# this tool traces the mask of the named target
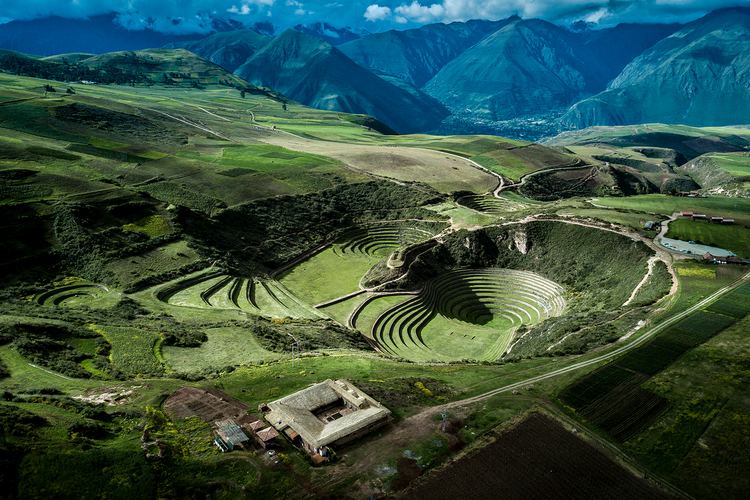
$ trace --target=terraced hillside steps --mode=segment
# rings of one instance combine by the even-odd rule
[[[156,291],[156,297],[162,301],[175,306],[225,310],[240,310],[250,314],[276,318],[302,318],[313,319],[323,316],[311,306],[301,301],[282,285],[276,281],[249,277],[238,277],[224,274],[219,271],[203,271],[167,284]]]
[[[459,204],[466,206],[468,208],[481,212],[493,215],[525,209],[528,205],[520,202],[514,201],[505,197],[497,197],[490,195],[471,195],[462,197],[457,200]]]
[[[449,272],[428,282],[420,293],[386,310],[374,322],[370,336],[383,352],[408,359],[445,361],[463,359],[494,360],[502,356],[509,346],[515,331],[522,325],[533,325],[563,313],[566,305],[561,286],[532,272],[506,269],[476,269]]]
[[[336,251],[343,255],[350,253],[361,253],[372,256],[383,255],[396,248],[409,246],[427,240],[433,236],[432,232],[417,227],[390,224],[372,225],[355,229],[338,239]]]
[[[40,294],[36,298],[36,302],[41,305],[61,305],[72,299],[81,298],[86,298],[97,299],[109,293],[109,289],[103,285],[92,283],[76,283],[58,287]]]

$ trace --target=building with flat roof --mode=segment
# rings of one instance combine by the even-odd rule
[[[242,448],[249,440],[249,438],[235,420],[231,419],[218,420],[214,423],[216,436],[214,442],[223,452],[230,451],[238,447]]]
[[[391,412],[375,400],[346,380],[338,380],[334,381],[329,379],[265,405],[265,418],[276,430],[285,435],[311,455],[325,456],[327,452],[326,447],[343,444],[359,437],[384,424],[389,420]]]

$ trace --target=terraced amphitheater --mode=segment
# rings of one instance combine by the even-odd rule
[[[342,256],[353,253],[358,253],[370,256],[384,256],[396,248],[401,248],[425,241],[435,234],[429,230],[407,225],[388,223],[383,224],[375,224],[356,228],[340,237],[334,246],[334,250],[337,254]]]
[[[205,270],[166,284],[156,291],[156,297],[163,302],[177,306],[210,309],[239,310],[252,314],[276,318],[317,318],[322,316],[315,309],[301,301],[275,280],[266,280],[250,277],[238,277],[225,274],[220,271]]]
[[[528,271],[490,268],[452,271],[427,282],[419,294],[390,307],[376,318],[368,336],[376,342],[381,351],[400,357],[416,361],[451,361],[463,359],[496,360],[506,352],[517,329],[523,325],[533,325],[562,314],[566,306],[563,288],[554,282]]]
[[[506,196],[497,197],[488,194],[484,195],[470,195],[462,197],[457,200],[459,204],[466,206],[466,207],[477,211],[494,215],[509,212],[520,210],[528,208],[527,204],[513,200]]]
[[[70,306],[107,307],[112,305],[117,301],[119,294],[112,293],[106,286],[100,284],[84,282],[80,282],[61,286],[37,295],[35,299],[37,303],[41,305]]]

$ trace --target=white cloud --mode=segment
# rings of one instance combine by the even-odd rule
[[[364,18],[368,21],[374,22],[383,20],[389,17],[392,12],[390,7],[385,6],[381,6],[378,4],[370,4],[367,8],[364,14]]]
[[[394,20],[397,24],[406,24],[409,22],[408,19],[402,16],[396,16]]]
[[[248,4],[242,4],[241,7],[237,7],[236,5],[232,5],[231,7],[227,9],[227,12],[238,15],[249,15],[251,12],[250,8]]]
[[[422,5],[416,0],[409,4],[396,7],[395,12],[403,17],[417,22],[424,23],[433,22],[438,20],[442,20],[446,13],[446,7],[440,4]]]

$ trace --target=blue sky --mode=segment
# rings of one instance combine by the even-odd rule
[[[526,18],[538,17],[557,22],[566,23],[582,19],[603,25],[612,25],[621,22],[655,22],[690,21],[716,8],[740,5],[750,6],[750,0],[475,0],[21,0],[0,0],[0,20],[25,19],[55,15],[67,17],[85,17],[116,11],[120,23],[134,30],[148,26],[164,32],[204,32],[210,24],[205,21],[216,16],[231,18],[250,24],[259,21],[270,21],[279,29],[301,23],[305,24],[323,20],[338,26],[349,26],[370,31],[414,27],[425,23],[459,21],[471,19],[500,19],[516,14]]]

